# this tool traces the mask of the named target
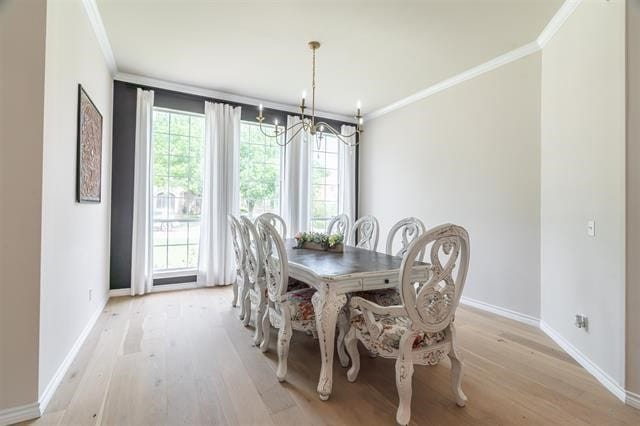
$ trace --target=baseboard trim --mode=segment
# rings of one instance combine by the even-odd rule
[[[40,416],[39,403],[32,403],[16,407],[0,410],[0,426],[4,426],[28,420],[36,418]]]
[[[129,288],[125,288],[123,289],[113,289],[109,290],[109,297],[115,297],[130,296],[131,294],[131,289]]]
[[[610,392],[625,404],[635,408],[640,409],[640,395],[626,390],[611,377],[567,340],[545,322],[537,318],[501,307],[465,297],[461,297],[460,303],[526,324],[534,326],[538,328],[547,335],[597,380]]]
[[[625,402],[626,404],[635,408],[640,409],[640,395],[630,391],[626,391],[626,398]]]
[[[43,392],[39,399],[39,413],[37,417],[45,411],[52,397],[78,353],[85,341],[104,309],[109,298],[107,297],[97,310],[93,313],[85,327],[82,331],[58,368],[56,372]]]
[[[477,300],[462,296],[460,301],[462,304],[499,315],[525,324],[533,326],[538,328],[540,324],[540,320],[535,317],[508,309]]]
[[[628,399],[628,392],[611,377],[579,350],[544,321],[540,321],[540,329],[559,345],[561,348],[571,356],[606,388],[619,399],[623,402],[627,403]]]

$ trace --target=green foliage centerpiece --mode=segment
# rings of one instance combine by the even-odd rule
[[[316,232],[300,232],[295,235],[295,239],[297,244],[295,248],[300,248],[325,251],[338,252],[343,252],[343,244],[344,238],[342,234],[336,234],[328,235],[324,233]]]

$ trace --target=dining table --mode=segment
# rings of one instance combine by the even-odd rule
[[[335,333],[339,314],[346,306],[350,294],[363,291],[393,288],[398,288],[402,258],[360,248],[345,245],[342,252],[328,251],[300,248],[295,248],[297,244],[295,239],[286,239],[285,244],[287,251],[289,276],[307,284],[316,290],[312,298],[321,356],[321,368],[317,391],[321,400],[327,400],[331,395],[333,379],[333,361],[335,345]],[[418,281],[428,279],[430,267],[425,263],[418,262],[417,266],[412,269],[412,279]],[[349,359],[343,347],[338,349],[341,365],[348,366]],[[348,314],[341,317],[348,320]]]

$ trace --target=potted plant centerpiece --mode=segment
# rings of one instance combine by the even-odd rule
[[[296,244],[295,248],[301,248],[315,250],[337,252],[343,252],[343,244],[344,238],[342,234],[336,234],[328,235],[324,233],[316,232],[300,232],[295,235]]]

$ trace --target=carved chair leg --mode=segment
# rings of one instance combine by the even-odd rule
[[[345,349],[345,336],[349,329],[350,323],[349,321],[348,304],[339,312],[338,317],[338,328],[337,347],[337,351],[340,363],[343,368],[349,367],[349,357]]]
[[[270,313],[269,311],[271,306],[267,306],[263,316],[261,319],[262,335],[263,336],[262,341],[260,345],[260,348],[263,353],[267,352],[271,335],[270,319],[269,317]]]
[[[239,298],[238,302],[240,306],[240,311],[239,316],[240,320],[244,320],[246,313],[246,305],[244,301],[248,296],[248,292],[249,288],[248,284],[249,283],[244,280],[243,281],[239,287]]]
[[[246,295],[243,300],[244,314],[244,316],[242,322],[245,327],[249,325],[251,317],[251,299],[249,293],[250,292],[246,292]]]
[[[463,367],[464,367],[461,355],[454,346],[448,355],[450,359],[451,363],[451,388],[455,398],[457,406],[464,407],[466,404],[467,398],[465,394],[463,393],[461,385],[463,374]]]
[[[360,356],[357,345],[358,340],[357,339],[355,328],[351,327],[348,331],[345,337],[345,346],[352,363],[351,368],[348,370],[347,375],[348,381],[353,382],[356,380],[360,369]]]
[[[411,353],[411,346],[401,345],[400,353],[395,365],[396,375],[396,382],[399,399],[399,404],[396,416],[397,423],[401,425],[406,425],[410,422],[411,408],[412,387],[413,363]]]
[[[233,294],[232,307],[236,307],[238,302],[238,278],[236,278],[232,285],[233,290]]]
[[[288,308],[287,306],[281,307],[283,317],[281,326],[278,333],[277,351],[278,353],[278,364],[276,374],[277,378],[281,382],[285,380],[287,372],[287,366],[288,354],[292,332],[290,314]]]
[[[263,340],[264,336],[262,322],[266,309],[266,301],[264,300],[264,296],[262,296],[256,310],[255,325],[255,330],[253,342],[255,346],[259,346]]]

